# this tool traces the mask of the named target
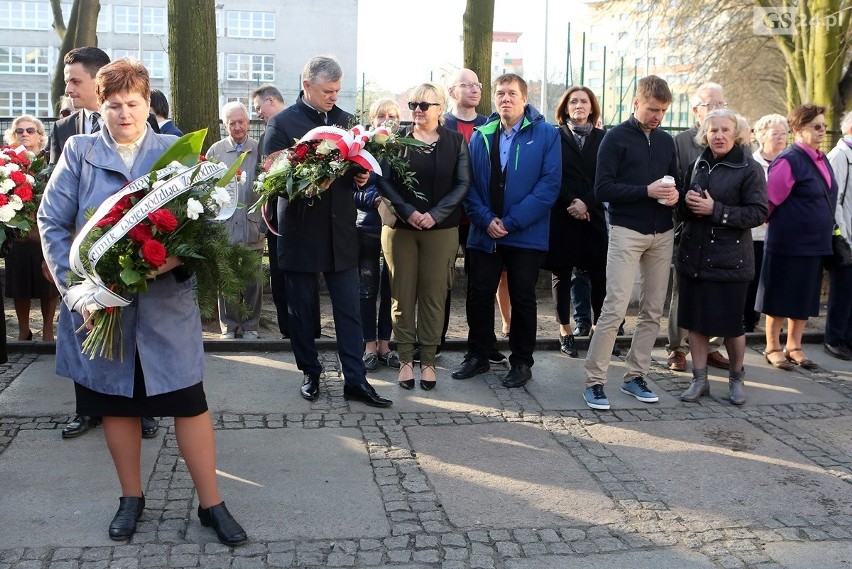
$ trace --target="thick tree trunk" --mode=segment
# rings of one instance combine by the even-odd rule
[[[58,112],[59,102],[65,91],[64,76],[64,66],[63,59],[70,50],[77,47],[92,46],[97,46],[97,38],[96,31],[100,5],[99,0],[74,0],[72,6],[67,28],[63,25],[61,10],[57,13],[54,5],[54,26],[62,39],[59,56],[57,62],[51,88],[51,100],[53,104],[54,112]]]
[[[493,36],[494,0],[467,0],[466,9],[463,16],[463,36],[464,66],[474,71],[483,85],[483,95],[477,110],[480,114],[489,115],[492,107],[491,84],[491,63]]]
[[[168,0],[168,33],[172,104],[171,108],[175,123],[185,132],[191,132],[207,127],[208,131],[203,150],[207,149],[212,143],[220,139],[218,115],[217,47],[214,0]]]

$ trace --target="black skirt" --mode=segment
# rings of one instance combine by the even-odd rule
[[[59,293],[55,285],[47,280],[43,275],[42,270],[43,255],[40,242],[27,239],[20,239],[13,242],[6,256],[5,264],[6,268],[6,298],[38,299],[59,297]]]
[[[822,285],[822,268],[823,260],[821,256],[788,256],[769,253],[765,251],[762,264],[760,281],[758,286],[754,310],[771,316],[805,320],[810,317],[819,315],[819,304]]]
[[[134,380],[133,398],[101,393],[75,383],[77,413],[84,416],[149,417],[193,417],[206,412],[208,408],[202,382],[179,390],[154,396],[147,396],[141,364],[137,353]]]
[[[732,338],[744,335],[743,313],[749,282],[718,282],[693,279],[679,273],[678,326],[710,337]]]

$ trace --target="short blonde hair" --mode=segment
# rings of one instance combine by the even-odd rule
[[[708,146],[707,137],[707,132],[709,128],[710,119],[719,118],[725,118],[729,120],[733,123],[735,132],[735,144],[744,144],[749,142],[749,129],[747,120],[740,121],[738,116],[735,112],[728,109],[717,109],[708,113],[700,126],[694,139],[696,143],[702,146]]]
[[[17,145],[18,143],[16,129],[20,123],[25,121],[33,123],[35,126],[39,135],[39,151],[44,149],[46,147],[48,139],[43,122],[39,119],[31,115],[22,115],[13,120],[12,124],[10,126],[4,133],[4,140],[6,144],[13,145]]]
[[[756,140],[762,145],[761,141],[764,136],[776,126],[781,126],[789,133],[790,129],[786,118],[779,114],[769,114],[761,117],[756,121],[753,127],[753,132]]]
[[[369,111],[369,115],[371,122],[380,114],[392,111],[396,113],[397,117],[397,121],[399,121],[401,116],[401,110],[396,100],[388,97],[384,97],[376,100],[371,105]]]
[[[432,97],[436,100],[426,102],[437,102],[439,105],[439,124],[444,124],[444,114],[447,110],[447,94],[443,88],[434,83],[426,82],[415,88],[409,95],[409,101],[414,101],[421,102]]]

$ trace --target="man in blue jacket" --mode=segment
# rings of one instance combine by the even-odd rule
[[[585,401],[592,409],[609,409],[610,405],[603,388],[617,331],[626,313],[637,271],[643,275],[638,320],[626,361],[628,369],[621,390],[642,402],[655,403],[659,399],[648,387],[644,379],[650,365],[651,350],[658,333],[667,291],[674,237],[672,207],[678,202],[676,150],[673,138],[659,128],[673,97],[666,81],[652,75],[638,81],[633,115],[626,121],[608,131],[599,147],[594,196],[600,201],[609,202],[610,230],[607,264],[606,298],[590,344],[585,364],[586,378]],[[671,180],[663,180],[663,176],[671,176]]]
[[[507,272],[512,310],[509,343],[511,351],[510,370],[502,383],[506,387],[520,387],[530,380],[537,329],[537,311],[535,291],[542,256],[548,249],[550,210],[559,195],[561,180],[561,149],[557,130],[546,122],[541,114],[527,103],[527,84],[516,74],[503,74],[494,81],[494,99],[497,110],[484,125],[475,129],[470,145],[473,180],[464,204],[470,222],[467,315],[469,329],[467,353],[461,365],[451,375],[456,379],[465,379],[490,370],[489,355],[495,350],[494,315],[495,294],[504,267]]]

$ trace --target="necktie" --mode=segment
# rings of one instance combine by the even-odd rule
[[[236,144],[234,148],[235,148],[235,151],[240,152],[244,151],[243,150],[243,144],[239,143],[241,144]]]
[[[99,123],[100,115],[98,112],[93,112],[90,116],[91,127],[91,131],[89,131],[93,134],[99,132],[101,128],[100,121]]]
[[[328,125],[328,117],[327,113],[320,113],[320,114],[322,117],[324,124]]]

